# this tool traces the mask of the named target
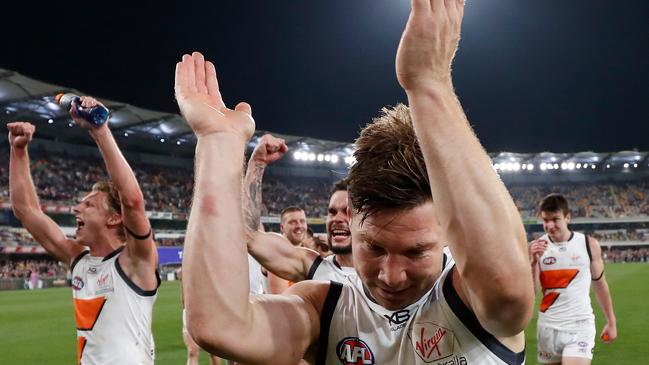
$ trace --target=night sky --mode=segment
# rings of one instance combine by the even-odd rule
[[[394,59],[398,42],[409,12],[409,0],[335,0],[215,1],[193,2],[102,2],[105,6],[80,2],[59,2],[36,6],[32,1],[4,2],[1,29],[3,36],[0,66],[31,77],[137,106],[169,112],[178,112],[173,97],[173,68],[184,52],[199,50],[216,64],[223,96],[230,107],[242,99],[251,103],[258,128],[275,132],[351,142],[382,106],[407,100],[395,78]],[[649,0],[467,0],[462,39],[454,66],[455,87],[473,126],[488,151],[543,152],[649,150]]]

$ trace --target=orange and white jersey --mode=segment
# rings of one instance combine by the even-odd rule
[[[151,330],[153,306],[157,296],[157,289],[148,291],[141,289],[127,277],[117,260],[124,247],[124,245],[105,257],[92,257],[87,250],[75,259],[71,266],[73,295],[78,342],[78,364],[154,364],[154,342]],[[158,276],[158,286],[160,281]]]
[[[539,260],[540,272],[540,281],[543,293],[538,320],[539,325],[562,330],[576,330],[582,328],[587,323],[594,321],[594,317],[589,294],[591,282],[591,252],[585,235],[577,232],[572,232],[568,242],[554,242],[546,235],[542,236],[548,243],[547,249]]]

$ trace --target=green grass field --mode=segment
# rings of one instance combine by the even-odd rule
[[[0,291],[0,365],[49,364],[74,364],[76,360],[76,337],[70,288],[61,288],[36,291]],[[604,345],[598,340],[593,364],[649,364],[649,333],[649,317],[644,310],[649,299],[649,264],[609,264],[605,270],[611,290],[618,322],[618,339],[613,345]],[[161,288],[155,308],[153,329],[156,343],[156,364],[185,364],[186,354],[181,334],[181,309],[178,282],[164,282]],[[527,364],[536,364],[535,328],[536,317],[527,330]],[[595,303],[598,333],[601,329],[603,317]],[[206,354],[201,354],[201,364],[209,364]]]

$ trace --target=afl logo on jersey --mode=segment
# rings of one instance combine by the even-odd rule
[[[355,337],[346,337],[337,344],[336,351],[338,357],[342,365],[374,365],[375,363],[373,352],[365,342],[359,338]]]
[[[80,290],[84,287],[84,283],[81,277],[77,276],[76,275],[73,279],[71,284],[74,290]]]
[[[554,257],[547,257],[543,260],[543,264],[547,265],[551,265],[556,263],[557,259]]]

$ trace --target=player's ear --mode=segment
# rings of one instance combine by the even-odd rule
[[[108,218],[107,223],[109,225],[118,225],[122,223],[123,221],[122,217],[120,214],[116,213],[112,213]]]

